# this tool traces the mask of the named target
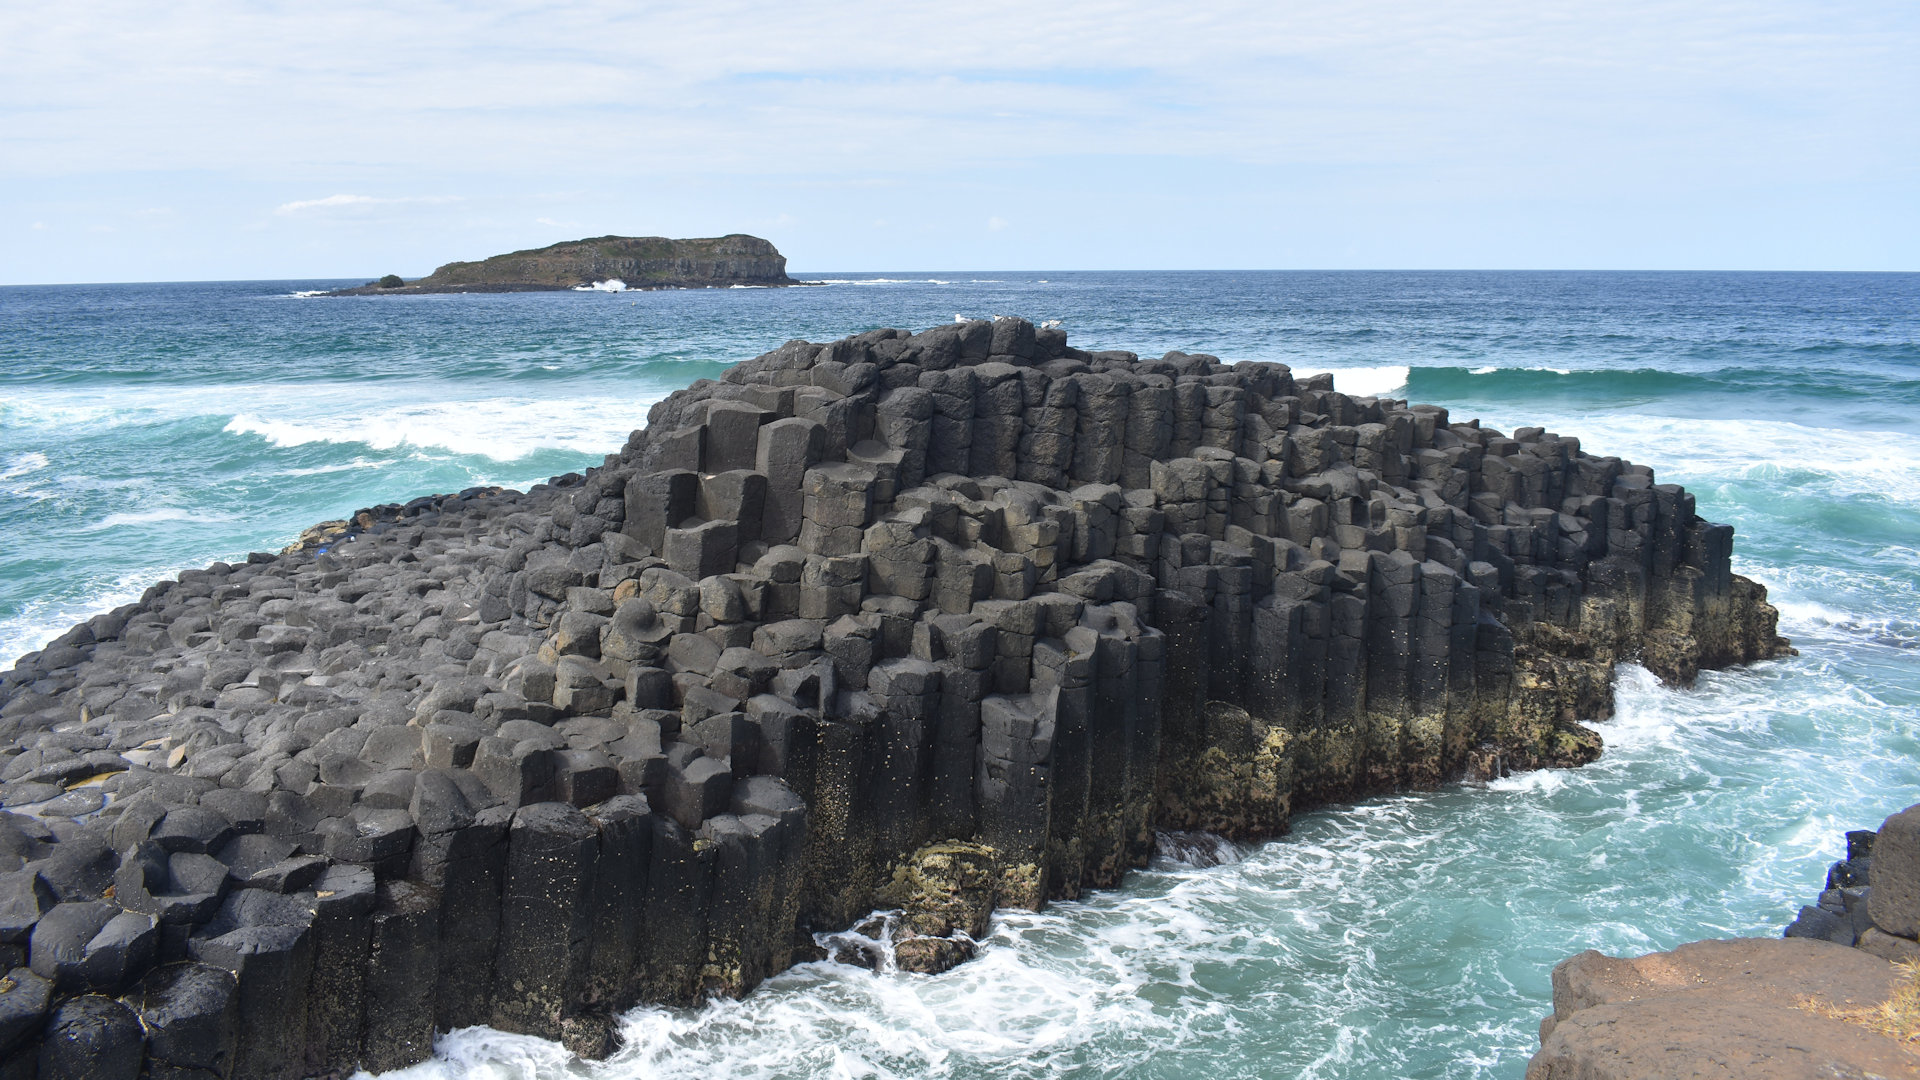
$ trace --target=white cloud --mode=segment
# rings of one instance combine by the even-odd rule
[[[1353,258],[1514,261],[1516,250],[1605,250],[1628,266],[1671,262],[1633,253],[1695,249],[1692,265],[1724,265],[1719,239],[1799,232],[1824,251],[1920,251],[1910,183],[1920,164],[1920,6],[1895,0],[1619,0],[1611,4],[1544,4],[1531,0],[1149,3],[1145,0],[979,1],[967,26],[1018,26],[1018,33],[957,32],[952,5],[874,0],[664,0],[625,7],[536,0],[340,0],[301,6],[99,0],[86,5],[0,4],[0,101],[6,102],[5,194],[23,216],[107,221],[165,197],[192,226],[235,206],[280,208],[265,220],[323,237],[374,219],[407,219],[382,237],[421,263],[544,239],[539,230],[662,232],[754,228],[790,208],[769,239],[839,244],[884,217],[903,260],[928,265],[977,241],[995,253],[1048,243],[1039,264],[1070,267],[1111,236],[1115,213],[1168,225],[1161,249],[1131,243],[1128,258],[1195,265],[1329,265]],[[366,193],[462,191],[460,213],[401,214],[402,205],[452,200]],[[1379,236],[1383,255],[1355,255],[1330,238]],[[179,194],[132,193],[154,177],[182,177]],[[69,209],[76,177],[100,195]],[[1689,232],[1653,222],[1719,221]],[[1023,228],[980,229],[990,213]]]
[[[288,202],[277,207],[275,212],[279,214],[292,214],[315,209],[326,209],[353,206],[413,204],[435,204],[461,201],[457,196],[431,196],[386,198],[349,194],[337,194],[321,198]]]
[[[1879,118],[1912,118],[1920,24],[1877,0],[1810,6],[1791,0],[1731,4],[1661,0],[1566,6],[1507,0],[1448,5],[1399,0],[1312,5],[1230,0],[1176,10],[1138,0],[1082,0],[1044,7],[983,0],[971,22],[1022,27],[1019,35],[956,33],[946,6],[857,0],[833,4],[674,0],[625,12],[524,0],[492,4],[480,15],[451,0],[405,5],[358,0],[294,8],[147,5],[107,0],[76,9],[13,4],[0,11],[0,100],[9,101],[10,173],[113,169],[187,169],[468,170],[537,174],[591,146],[598,170],[678,168],[745,176],[778,161],[786,174],[927,172],[952,162],[900,151],[935,138],[973,162],[1095,155],[1188,155],[1259,164],[1465,167],[1499,177],[1538,159],[1565,159],[1564,176],[1598,186],[1645,170],[1648,148],[1663,157],[1696,157],[1700,144],[1751,163],[1784,124],[1803,150],[1833,142]],[[1834,168],[1832,157],[1798,151],[1782,155],[1805,173]],[[1877,153],[1900,158],[1899,139],[1883,139]]]
[[[988,230],[994,232],[999,232],[1008,228],[1009,222],[1004,218],[997,216],[988,218],[987,225]]]

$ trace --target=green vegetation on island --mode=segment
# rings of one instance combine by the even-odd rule
[[[609,236],[560,243],[541,248],[501,254],[480,261],[447,263],[426,277],[409,282],[391,274],[365,286],[339,290],[334,295],[542,291],[588,288],[616,281],[630,289],[695,288],[742,286],[781,286],[799,284],[785,273],[786,258],[768,241],[741,233],[715,238],[685,239]]]

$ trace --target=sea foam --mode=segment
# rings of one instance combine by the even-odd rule
[[[613,399],[597,397],[543,398],[501,397],[387,405],[337,414],[282,417],[245,412],[234,415],[224,429],[228,434],[256,436],[277,447],[294,447],[314,443],[357,444],[382,452],[404,447],[484,457],[499,462],[517,461],[541,450],[554,449],[582,453],[602,453],[623,443],[651,402],[646,396]]]
[[[0,468],[0,484],[24,478],[49,467],[50,461],[45,453],[36,451],[11,455]],[[9,485],[4,487],[0,487],[0,491],[17,492],[17,486]]]
[[[1349,396],[1384,396],[1406,388],[1411,370],[1408,366],[1382,365],[1378,366],[1344,367],[1330,369],[1336,391]],[[1312,373],[1296,370],[1296,378]]]

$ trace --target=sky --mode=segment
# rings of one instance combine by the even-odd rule
[[[446,262],[599,234],[699,236],[746,232],[772,239],[797,272],[963,269],[1510,268],[1920,270],[1920,5],[1910,1],[1337,2],[882,2],[402,3],[0,2],[0,283],[419,276]]]

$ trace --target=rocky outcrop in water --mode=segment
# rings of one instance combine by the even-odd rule
[[[1887,818],[1879,830],[1845,833],[1846,858],[1833,863],[1816,904],[1804,906],[1780,939],[1703,940],[1627,961],[1588,950],[1553,969],[1553,1014],[1541,1024],[1541,1048],[1527,1070],[1528,1080],[1556,1080],[1715,1075],[1818,1080],[1831,1077],[1920,1077],[1920,988],[1913,983],[1919,969],[1895,967],[1920,961],[1920,804]]]
[[[282,553],[184,574],[62,636],[0,679],[0,972],[0,1046],[6,1079],[135,1076],[285,1077],[419,1061],[436,1031],[484,1022],[604,1054],[619,1009],[746,991],[880,906],[900,966],[932,972],[965,958],[993,906],[1033,907],[1116,881],[1150,854],[1155,828],[1268,838],[1302,805],[1594,757],[1615,663],[1638,659],[1670,681],[1784,651],[1763,588],[1729,571],[1732,529],[1700,520],[1686,491],[1536,427],[1504,435],[1431,406],[1349,395],[1279,365],[1076,350],[1059,331],[1007,319],[786,346],[663,400],[619,455],[523,494],[484,489],[361,512]]]
[[[1877,831],[1856,830],[1845,833],[1847,857],[1830,866],[1825,887],[1814,904],[1803,906],[1783,935],[1790,938],[1810,938],[1858,948],[1893,962],[1920,962],[1920,804],[1888,817]]]
[[[1633,959],[1615,959],[1590,950],[1558,965],[1553,972],[1553,1014],[1541,1024],[1542,1047],[1529,1064],[1526,1080],[1679,1080],[1702,1077],[1754,1080],[1857,1080],[1920,1077],[1920,1060],[1900,1038],[1875,1029],[1885,1005],[1900,998],[1910,977],[1882,959],[1824,942],[1796,939],[1735,939],[1697,942]]]
[[[497,255],[480,261],[447,263],[428,276],[407,283],[391,275],[369,285],[336,291],[327,295],[399,295],[429,293],[550,291],[588,287],[617,280],[630,289],[721,288],[736,286],[782,286],[799,284],[786,274],[786,260],[769,241],[741,233],[701,239],[608,236],[561,243],[542,248]]]

